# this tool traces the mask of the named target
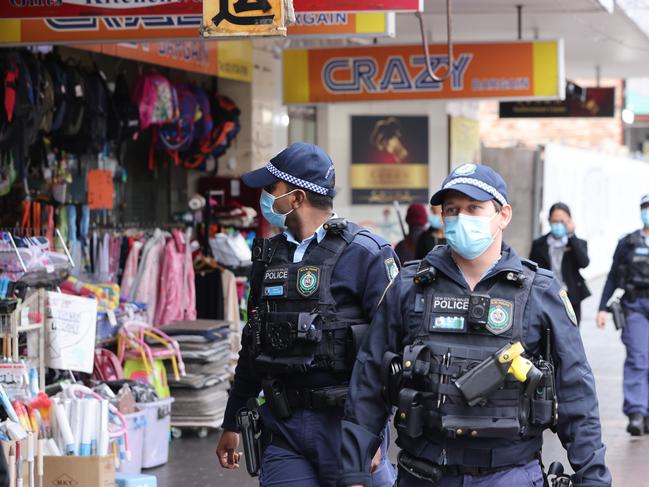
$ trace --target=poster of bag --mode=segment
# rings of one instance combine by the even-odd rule
[[[351,180],[353,204],[390,204],[395,201],[402,203],[426,202],[428,198],[428,116],[394,116],[351,116]]]
[[[97,315],[97,300],[53,292],[48,292],[48,310],[46,334],[46,366],[51,368],[91,373],[93,369],[95,339]]]

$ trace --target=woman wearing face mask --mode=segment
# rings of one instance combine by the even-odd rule
[[[575,236],[575,225],[572,219],[570,209],[565,203],[557,202],[551,206],[549,213],[550,232],[540,237],[533,242],[530,254],[530,260],[537,262],[539,266],[552,271],[563,286],[574,309],[579,324],[581,313],[581,302],[591,294],[579,270],[589,266],[587,242]]]

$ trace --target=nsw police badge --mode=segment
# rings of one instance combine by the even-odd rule
[[[513,324],[513,302],[501,299],[493,299],[492,297],[490,304],[486,329],[490,332],[496,335],[502,334],[510,329]]]
[[[300,294],[305,297],[309,297],[315,293],[318,290],[320,282],[320,267],[306,266],[298,269],[297,276],[297,289]]]
[[[576,326],[578,326],[577,318],[573,307],[570,301],[566,290],[562,289],[560,292],[560,297],[564,305],[567,314],[571,322]]]

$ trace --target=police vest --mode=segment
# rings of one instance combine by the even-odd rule
[[[350,373],[361,337],[368,324],[361,306],[338,306],[331,293],[332,275],[339,258],[362,228],[345,221],[343,228],[329,229],[321,242],[311,250],[301,262],[293,263],[289,256],[289,246],[284,235],[279,235],[265,242],[256,242],[256,246],[266,246],[267,250],[258,251],[257,254],[266,254],[263,266],[257,266],[258,275],[251,292],[257,305],[251,312],[249,323],[253,330],[253,340],[252,349],[256,367],[261,372],[270,376],[313,370]]]
[[[414,315],[419,321],[419,330],[414,342],[403,349],[402,378],[396,402],[398,409],[395,419],[399,446],[417,456],[426,446],[434,461],[456,465],[490,467],[515,464],[522,459],[531,459],[540,449],[542,442],[541,431],[556,421],[556,401],[534,401],[526,395],[524,384],[508,376],[501,387],[479,404],[469,406],[455,384],[456,380],[510,343],[522,340],[522,323],[536,271],[536,265],[525,260],[522,273],[505,271],[497,276],[486,294],[473,294],[439,272],[435,272],[430,284],[417,286]],[[553,386],[553,370],[548,370],[547,386]],[[421,261],[424,267],[431,264]]]
[[[642,231],[636,231],[629,235],[625,239],[627,256],[620,273],[623,281],[620,285],[631,294],[635,291],[649,291],[649,248],[645,236]]]

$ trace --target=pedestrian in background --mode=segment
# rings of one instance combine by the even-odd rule
[[[429,224],[428,214],[425,206],[420,203],[413,203],[408,208],[405,220],[408,225],[408,235],[396,245],[395,252],[399,258],[400,262],[412,261],[416,259],[416,249],[418,240]]]
[[[642,197],[640,204],[643,228],[625,236],[620,240],[614,253],[612,266],[605,284],[597,316],[597,325],[600,329],[605,327],[607,315],[607,305],[616,288],[625,290],[621,303],[625,318],[625,325],[622,330],[622,340],[627,352],[624,368],[623,390],[624,394],[623,413],[629,417],[627,432],[634,436],[640,436],[644,433],[649,433],[649,193]]]
[[[442,217],[442,210],[440,205],[433,205],[431,208],[431,213],[429,216],[429,228],[419,236],[417,243],[416,254],[416,259],[421,260],[437,245],[442,245],[446,243],[444,236]]]
[[[581,316],[581,302],[591,295],[584,279],[579,270],[585,268],[589,265],[588,249],[586,240],[578,238],[575,234],[575,224],[572,219],[570,209],[565,203],[557,202],[551,206],[549,213],[550,232],[538,238],[533,242],[529,258],[541,267],[552,271],[567,293],[576,315],[579,324]]]

